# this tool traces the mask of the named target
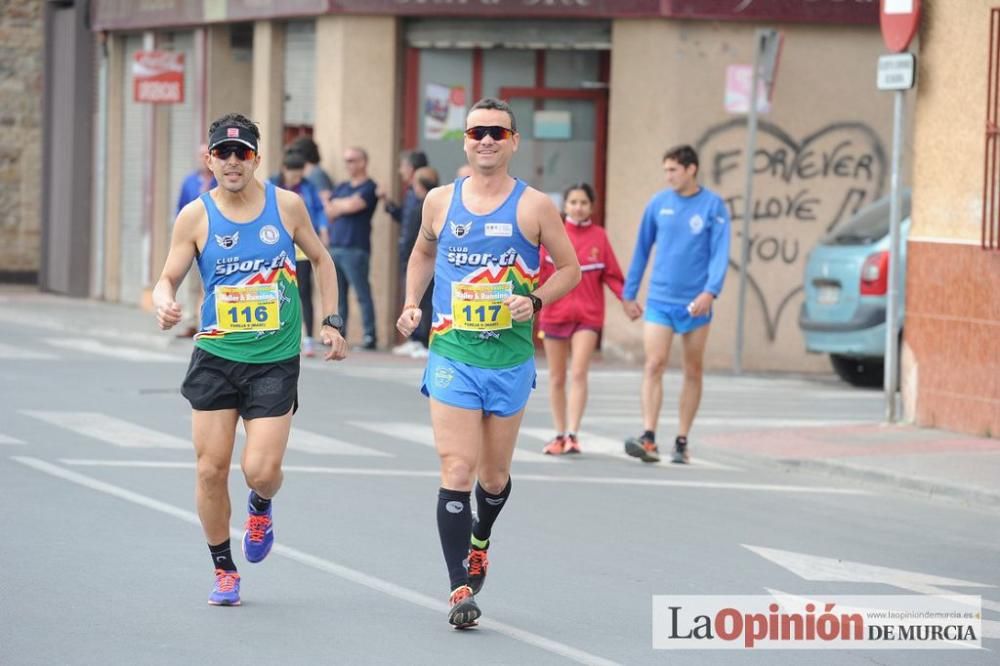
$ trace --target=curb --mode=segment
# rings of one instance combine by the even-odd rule
[[[780,465],[791,468],[824,472],[831,474],[884,485],[889,485],[932,497],[943,497],[981,506],[987,509],[1000,509],[1000,492],[993,491],[972,486],[963,486],[927,478],[908,475],[841,462],[837,462],[827,459],[775,459]]]

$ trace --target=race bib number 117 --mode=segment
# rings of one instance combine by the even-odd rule
[[[476,331],[494,331],[512,328],[512,320],[509,307],[503,303],[512,295],[513,283],[505,282],[497,284],[484,284],[452,282],[452,306],[453,328],[457,330]]]

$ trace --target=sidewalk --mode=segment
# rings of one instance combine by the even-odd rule
[[[869,483],[895,486],[930,496],[938,496],[1000,510],[1000,440],[902,424],[874,424],[767,430],[746,433],[705,435],[699,440],[707,447],[723,449],[733,453],[767,459],[786,467],[818,471],[856,479]]]
[[[993,510],[1000,510],[1000,439],[979,437],[908,425],[873,424],[862,425],[772,429],[728,434],[707,434],[699,439],[699,444],[793,469],[812,470],[856,479],[868,483],[894,486],[934,497],[945,497]],[[112,339],[125,344],[160,349],[190,347],[190,340],[177,340],[172,332],[159,332],[152,314],[136,307],[43,294],[32,288],[0,285],[0,323],[40,328],[66,335],[76,334]],[[368,353],[371,360],[384,356],[387,362],[395,363],[398,359],[386,353]]]

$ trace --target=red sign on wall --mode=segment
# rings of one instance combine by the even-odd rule
[[[920,0],[881,0],[880,22],[881,30],[884,42],[889,50],[894,53],[900,53],[906,50],[916,33],[918,28],[920,16]]]
[[[137,51],[135,55],[132,69],[133,75],[133,98],[135,102],[164,103],[184,103],[184,53],[161,51]]]

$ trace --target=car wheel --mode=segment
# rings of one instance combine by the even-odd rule
[[[849,357],[831,354],[830,359],[835,372],[839,377],[853,386],[866,387],[881,387],[884,382],[884,362],[880,359],[870,359]]]

